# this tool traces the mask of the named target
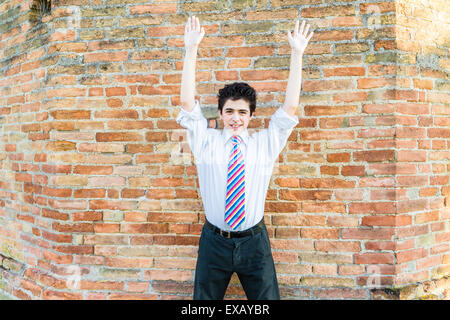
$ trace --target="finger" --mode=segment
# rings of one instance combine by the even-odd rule
[[[307,35],[310,27],[309,23],[306,27],[305,31],[302,33],[306,38]]]
[[[300,34],[303,35],[304,28],[305,24],[305,20],[303,20],[299,31]]]
[[[192,16],[191,21],[191,30],[195,30],[195,16]]]
[[[196,29],[199,33],[200,31],[200,23],[198,18],[196,18]]]
[[[290,42],[292,40],[292,36],[290,31],[289,30],[287,35]]]
[[[314,33],[315,32],[311,32],[307,39],[308,42],[312,37]]]
[[[294,36],[298,34],[299,19],[298,21],[297,19],[294,29]]]

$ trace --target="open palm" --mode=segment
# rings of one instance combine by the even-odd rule
[[[311,32],[308,36],[308,30],[309,32],[310,25],[308,24],[305,30],[305,20],[303,20],[299,30],[299,20],[297,20],[295,26],[294,30],[294,34],[293,37],[290,31],[288,33],[288,40],[292,50],[303,52],[312,36],[313,36],[314,32]]]
[[[194,16],[193,17],[189,17],[185,27],[185,31],[184,38],[185,48],[191,48],[198,47],[198,46],[202,39],[205,33],[205,32],[203,27],[200,28],[200,24],[199,19]]]

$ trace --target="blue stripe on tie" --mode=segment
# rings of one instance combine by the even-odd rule
[[[241,226],[242,224],[245,220],[245,214],[244,216],[240,222],[232,229],[235,230],[238,228],[239,228],[240,224]]]
[[[245,195],[245,189],[243,187],[239,187],[231,196],[227,198],[226,208],[231,204],[233,205],[230,207],[228,207],[227,211],[231,208],[233,207],[236,202],[232,200],[237,200],[236,197],[240,198],[244,193]],[[243,193],[240,195],[238,194]]]
[[[229,171],[228,178],[229,180],[234,174],[234,173],[242,168],[243,168],[243,164],[238,164],[230,173]],[[231,183],[233,182],[228,180],[228,184],[233,184]]]
[[[226,212],[229,213],[227,212],[233,211],[234,208],[241,202],[243,197],[245,196],[245,191],[236,201]]]
[[[245,194],[245,189],[243,188],[238,188],[237,192],[233,193],[233,195],[228,198],[227,199],[226,208],[228,211],[230,205],[234,205],[236,199],[242,196],[242,194]]]
[[[243,158],[239,153],[238,157],[235,158],[237,159],[231,159],[228,164],[228,168],[232,167],[233,165],[235,166],[232,171],[228,170],[228,172],[233,172],[236,166],[241,165],[243,165]],[[239,159],[240,158],[242,159]]]
[[[238,191],[228,198],[227,199],[226,208],[227,212],[230,208],[232,208],[235,203],[236,203],[237,199],[241,197],[244,193],[245,195],[245,189],[241,187],[240,187]],[[233,205],[230,207],[228,206]]]
[[[243,174],[244,174],[244,170],[240,170],[242,171],[240,172],[235,176],[233,180],[228,183],[227,187],[227,191],[231,189],[235,185],[237,181],[239,181]],[[231,178],[230,176],[229,178]]]
[[[233,200],[234,195],[240,191],[243,187],[244,189],[244,185],[242,184],[243,185],[236,186],[235,190],[230,194],[226,195],[226,198],[227,202],[231,200],[232,198]],[[231,188],[235,186],[234,185],[228,189],[227,187],[227,193],[231,190],[233,189]]]
[[[240,216],[242,212],[245,208],[245,201],[241,208],[237,211],[233,218],[229,221],[228,220],[228,224],[232,225],[236,219]],[[240,204],[241,200],[242,201],[240,198],[237,204]]]
[[[240,166],[234,173],[233,171],[234,178],[232,175],[228,176],[228,184],[226,185],[234,185],[237,177],[241,176],[241,175],[244,171],[244,170],[243,166]]]

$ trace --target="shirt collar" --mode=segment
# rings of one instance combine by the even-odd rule
[[[229,130],[225,128],[223,128],[222,132],[222,136],[225,144],[229,141],[234,134]],[[247,129],[244,130],[244,131],[239,134],[239,135],[242,139],[246,147],[248,144],[249,135]]]

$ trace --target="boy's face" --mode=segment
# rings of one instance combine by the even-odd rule
[[[242,99],[236,100],[228,99],[225,103],[221,113],[219,109],[220,119],[224,122],[224,127],[228,129],[234,135],[238,135],[247,129],[249,122],[254,117],[250,115],[250,108],[249,104],[246,100]]]

